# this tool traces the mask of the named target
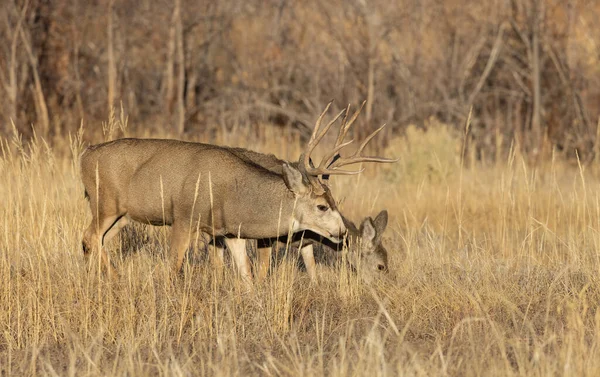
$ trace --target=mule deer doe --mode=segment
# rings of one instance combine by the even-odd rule
[[[370,282],[388,272],[388,252],[382,241],[382,236],[387,225],[388,217],[387,211],[383,210],[373,219],[367,216],[358,227],[350,220],[342,217],[348,232],[342,243],[336,243],[308,231],[293,234],[289,242],[286,236],[275,239],[268,239],[258,240],[258,277],[260,281],[267,276],[271,261],[271,255],[273,247],[279,248],[280,243],[289,247],[298,247],[309,277],[313,281],[317,280],[314,249],[318,249],[321,254],[328,252],[341,253],[345,247],[347,251],[346,258],[347,262],[352,269],[360,273],[360,277],[366,282]]]
[[[319,172],[309,167],[310,154],[335,122],[344,112],[343,110],[320,131],[321,123],[330,106],[331,101],[316,121],[313,133],[306,149],[296,164],[282,163],[281,172],[273,172],[242,156],[239,149],[206,144],[160,139],[121,139],[88,147],[81,157],[81,175],[92,213],[91,223],[85,231],[82,242],[84,253],[88,258],[92,250],[98,249],[103,267],[111,275],[116,275],[108,254],[102,246],[113,237],[131,220],[154,225],[170,225],[172,229],[170,244],[170,255],[173,270],[181,271],[185,252],[196,229],[214,236],[238,237],[238,239],[227,238],[226,243],[244,279],[252,279],[244,239],[270,238],[308,229],[336,242],[347,230],[328,187],[318,180]],[[331,156],[340,151],[349,142],[332,149]],[[337,169],[333,174],[357,174]]]

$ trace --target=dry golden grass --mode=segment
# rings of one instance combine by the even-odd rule
[[[426,134],[412,129],[404,139],[391,140],[389,154],[403,157],[395,166],[370,167],[363,177],[336,177],[334,189],[344,212],[357,221],[386,207],[391,214],[385,242],[391,254],[391,275],[369,287],[343,268],[319,265],[320,284],[311,285],[307,275],[296,266],[296,258],[290,255],[255,292],[247,293],[230,266],[220,275],[199,248],[181,279],[171,277],[164,258],[168,229],[133,226],[108,246],[121,274],[117,283],[110,283],[93,268],[87,272],[80,246],[82,232],[91,218],[78,175],[77,156],[81,147],[75,137],[71,143],[56,141],[50,149],[40,139],[25,147],[17,138],[2,141],[0,200],[0,376],[55,375],[89,376],[106,375],[271,375],[304,376],[318,375],[533,376],[541,375],[600,376],[600,199],[596,175],[557,160],[532,169],[514,152],[506,162],[487,167],[467,161],[463,169],[459,160],[461,140],[432,125]],[[220,140],[274,152],[283,157],[296,157],[296,144],[257,142],[251,137]]]

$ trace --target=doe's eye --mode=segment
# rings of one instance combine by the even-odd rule
[[[325,211],[329,210],[329,207],[325,205],[318,205],[317,208],[321,211],[325,212]]]

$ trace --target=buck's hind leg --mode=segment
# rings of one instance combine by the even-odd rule
[[[185,254],[190,244],[192,233],[188,224],[182,223],[174,223],[172,226],[172,231],[170,245],[170,253],[171,265],[174,273],[176,274],[180,272],[184,262]]]
[[[122,217],[118,219],[110,229],[106,232],[104,236],[103,243],[104,244],[108,242],[122,230],[129,222],[128,218],[126,216],[122,216]]]
[[[272,245],[262,247],[257,247],[257,280],[260,281],[264,280],[267,277],[270,267],[272,255]]]

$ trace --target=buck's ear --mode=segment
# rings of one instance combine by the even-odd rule
[[[388,220],[388,214],[387,210],[382,210],[373,221],[376,232],[380,235],[384,232],[387,226]]]
[[[308,186],[304,183],[302,174],[299,170],[287,163],[283,163],[283,178],[286,185],[290,191],[297,195],[302,195],[306,194],[309,190]]]
[[[372,220],[370,217],[367,217],[362,223],[360,228],[360,232],[361,236],[363,242],[367,242],[372,243],[375,239],[377,234]]]

